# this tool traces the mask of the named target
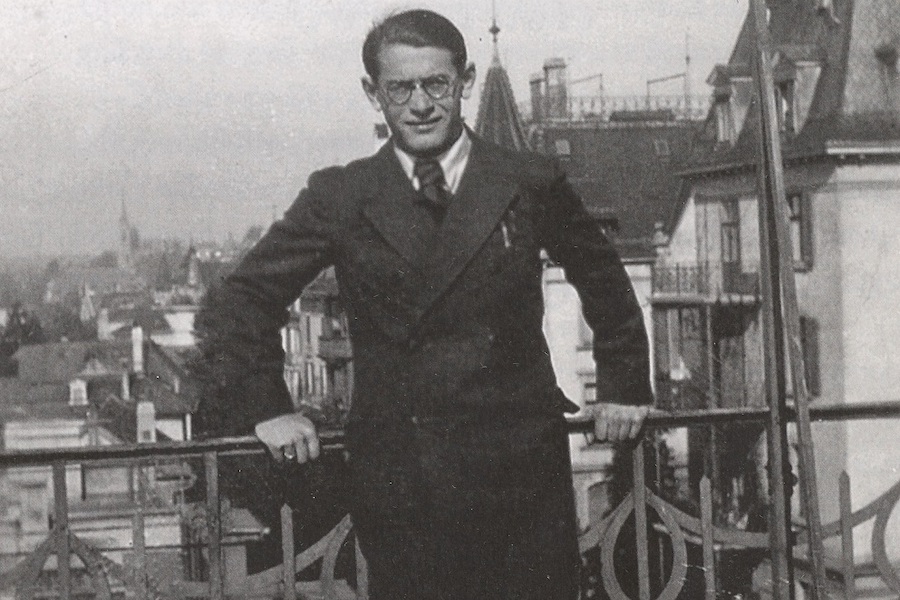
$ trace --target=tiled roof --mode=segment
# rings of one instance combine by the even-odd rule
[[[479,135],[501,146],[514,150],[523,151],[528,149],[527,139],[521,117],[518,111],[508,74],[500,62],[498,55],[495,53],[493,60],[486,74],[476,121],[475,130]]]
[[[133,393],[135,398],[152,402],[155,408],[157,416],[179,416],[194,412],[199,401],[194,386],[189,383],[181,385],[177,394],[172,385],[157,375],[151,374],[136,381],[133,386]]]
[[[37,384],[25,382],[14,378],[1,378],[0,383],[0,422],[24,420],[71,419],[83,419],[87,411],[87,406],[69,406],[68,402],[69,396],[68,386],[64,384]]]
[[[595,127],[546,126],[543,135],[545,144],[552,154],[566,145],[570,155],[563,163],[574,186],[582,196],[588,210],[600,218],[614,218],[618,223],[618,230],[612,237],[623,258],[655,257],[652,241],[656,223],[660,222],[670,231],[684,197],[682,180],[677,174],[682,165],[681,158],[689,155],[693,138],[696,133],[696,123],[688,121],[630,121],[626,123],[611,123]]]
[[[308,299],[314,297],[332,297],[338,294],[338,288],[337,281],[333,267],[329,267],[318,275],[302,292],[302,296]]]
[[[146,289],[147,283],[143,278],[123,269],[111,267],[97,267],[73,265],[64,267],[48,284],[47,292],[57,301],[64,301],[70,294],[79,293],[84,286],[88,286],[92,291],[102,293],[122,291],[132,291]]]
[[[94,358],[107,367],[112,372],[120,372],[130,369],[131,361],[131,341],[102,342],[98,341],[74,341],[22,346],[13,357],[18,362],[18,379],[30,383],[66,383],[82,371],[90,359]]]
[[[784,140],[781,151],[786,160],[824,156],[832,144],[900,143],[900,78],[895,65],[884,65],[875,52],[881,47],[896,48],[900,42],[900,3],[895,0],[833,0],[835,22],[825,13],[817,10],[815,3],[781,1],[772,4],[770,30],[777,61],[783,64],[816,63],[821,69],[814,91],[806,99],[809,103],[808,116],[797,134]],[[687,171],[705,171],[755,164],[760,114],[757,102],[752,102],[734,146],[715,143],[715,120],[711,112]],[[747,71],[755,51],[752,21],[749,15],[739,35],[727,67],[728,72]]]

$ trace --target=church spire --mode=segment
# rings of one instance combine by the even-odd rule
[[[500,29],[497,24],[496,13],[496,5],[495,0],[492,4],[493,12],[491,26],[488,31],[493,35],[493,58],[484,80],[475,128],[476,133],[497,144],[514,150],[526,150],[528,146],[524,125],[518,111],[509,77],[500,60],[498,46],[498,36]]]
[[[492,0],[492,24],[488,31],[491,33],[493,40],[493,57],[492,62],[499,64],[500,60],[499,57],[498,40],[498,36],[500,29],[497,24],[496,11],[496,0]]]

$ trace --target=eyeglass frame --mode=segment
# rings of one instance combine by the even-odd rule
[[[405,80],[393,81],[387,82],[397,85],[411,85],[411,87],[403,88],[407,95],[403,101],[399,101],[393,97],[385,85],[378,84],[378,88],[383,94],[390,104],[397,106],[405,106],[411,99],[413,94],[417,89],[421,89],[427,97],[434,101],[442,100],[453,94],[457,85],[462,79],[459,77],[455,77],[451,80],[444,81],[446,75],[435,75],[427,77]],[[427,87],[429,80],[440,80],[436,83],[444,83],[447,87],[440,95],[435,95],[430,92]]]

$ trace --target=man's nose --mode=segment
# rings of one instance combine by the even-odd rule
[[[434,101],[424,90],[421,86],[417,86],[412,93],[408,105],[410,110],[417,115],[429,115],[434,109]]]

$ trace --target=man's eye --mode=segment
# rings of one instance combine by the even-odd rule
[[[390,92],[412,91],[415,87],[415,83],[410,81],[406,81],[404,82],[389,82],[386,87],[387,91]]]

